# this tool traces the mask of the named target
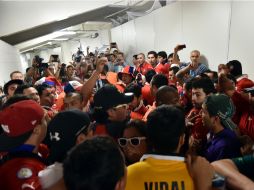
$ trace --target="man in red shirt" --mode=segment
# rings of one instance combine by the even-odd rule
[[[156,52],[154,51],[149,51],[147,54],[147,62],[151,64],[153,68],[155,68],[158,62],[157,63],[157,58],[158,56]]]
[[[207,138],[208,128],[205,127],[202,122],[202,118],[201,113],[202,105],[205,100],[207,96],[215,92],[215,89],[212,81],[208,78],[199,78],[201,79],[194,80],[192,83],[192,101],[193,107],[190,111],[186,118],[187,120],[187,124],[191,129],[190,143],[190,147],[197,149],[201,148],[200,146],[205,144]]]
[[[237,60],[232,60],[227,63],[227,67],[229,68],[231,74],[235,77],[237,81],[236,86],[236,90],[239,92],[243,91],[245,88],[249,88],[254,87],[254,82],[249,79],[248,80],[248,75],[244,75],[242,72],[242,67],[241,63]]]
[[[136,67],[136,71],[142,74],[143,75],[145,75],[148,70],[152,70],[153,68],[151,64],[145,61],[145,55],[143,53],[139,53],[141,54],[138,54],[137,58],[138,60],[138,64],[139,62],[137,69]]]
[[[146,108],[143,102],[142,94],[141,91],[141,87],[139,85],[135,84],[130,84],[132,85],[127,86],[124,92],[126,93],[130,92],[134,94],[134,97],[131,103],[129,103],[129,109],[131,112],[130,116],[132,120],[133,119],[142,119],[144,115],[148,109],[149,108]]]
[[[168,72],[170,67],[170,64],[167,63],[167,53],[165,51],[161,51],[159,52],[158,53],[158,63],[155,68],[156,73],[158,74],[162,74],[166,76],[168,76]]]
[[[37,154],[39,145],[45,138],[47,129],[46,116],[45,112],[39,104],[33,100],[29,100],[25,99],[14,103],[3,109],[0,114],[0,123],[3,129],[3,132],[0,136],[0,152],[8,152],[3,158],[0,163],[0,185],[1,189],[8,190],[20,189],[31,190],[37,190],[41,189],[41,185],[39,181],[38,175],[39,171],[43,170],[46,166],[44,161]]]

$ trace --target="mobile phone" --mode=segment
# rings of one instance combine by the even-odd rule
[[[186,46],[184,43],[183,45],[179,45],[179,49],[183,49],[187,47]]]
[[[58,59],[59,55],[51,55],[53,59],[52,62],[58,62]]]
[[[254,87],[250,87],[252,88],[246,88],[242,90],[246,93],[250,93],[252,97],[254,94]]]
[[[116,42],[111,42],[110,45],[113,49],[114,48],[116,47]]]

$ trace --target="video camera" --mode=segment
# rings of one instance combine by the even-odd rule
[[[79,50],[81,49],[79,47],[77,53],[73,55],[74,59],[72,59],[76,62],[80,62],[83,54],[84,57],[84,55],[83,51]]]
[[[35,64],[36,62],[36,67],[39,68],[48,68],[48,63],[45,63],[41,62],[45,59],[39,57],[37,54],[34,58]]]
[[[140,73],[135,73],[136,75],[135,80],[136,84],[140,85],[139,86],[143,87],[145,83],[145,77]]]

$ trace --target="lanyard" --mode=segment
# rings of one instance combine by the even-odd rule
[[[11,150],[11,152],[16,152],[21,151],[32,152],[34,150],[35,146],[26,144],[24,144]]]

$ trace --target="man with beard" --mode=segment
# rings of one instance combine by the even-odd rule
[[[206,141],[206,136],[208,132],[208,128],[204,127],[202,122],[201,111],[202,105],[208,95],[215,93],[215,89],[212,81],[208,78],[199,78],[201,79],[197,79],[192,82],[192,101],[193,107],[187,116],[187,126],[191,128],[190,141],[189,140],[190,148],[191,148],[195,149],[193,150],[200,150],[203,148],[199,146],[205,145]]]

